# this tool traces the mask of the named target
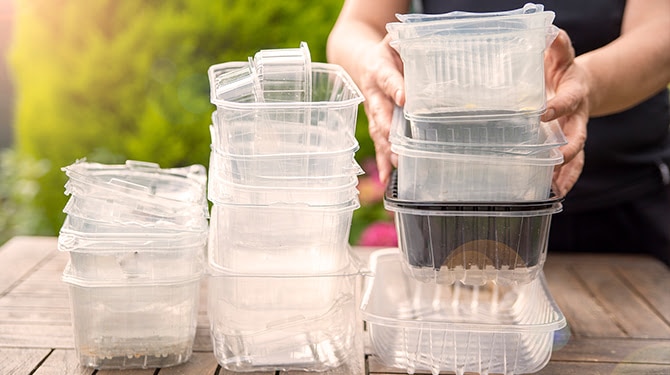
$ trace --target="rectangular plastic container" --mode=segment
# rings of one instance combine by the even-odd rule
[[[124,209],[133,210],[149,215],[164,216],[176,216],[199,209],[202,216],[207,214],[206,187],[207,172],[203,165],[193,165],[181,168],[170,168],[162,169],[155,163],[142,162],[129,160],[123,165],[109,165],[79,161],[62,169],[69,178],[64,191],[68,195],[76,195],[80,198],[103,198],[119,205]]]
[[[250,61],[254,69],[258,80],[262,100],[266,102],[311,102],[312,77],[311,64],[311,55],[307,43],[301,42],[299,48],[286,48],[259,50]]]
[[[354,156],[358,147],[357,143],[349,148],[334,152],[290,153],[283,153],[252,156],[225,153],[213,148],[210,154],[210,177],[214,175],[229,182],[244,185],[272,187],[307,187],[311,185],[315,187],[323,187],[325,182],[330,187],[343,185],[349,182],[350,178],[363,173]],[[314,179],[319,179],[316,184],[310,181]]]
[[[490,374],[523,374],[537,372],[545,366],[550,358],[554,341],[554,332],[566,326],[566,320],[548,292],[543,274],[527,285],[512,287],[488,283],[482,286],[448,285],[421,282],[413,279],[402,272],[399,255],[396,249],[375,251],[370,258],[372,274],[367,280],[361,306],[362,316],[366,322],[372,350],[384,365],[405,370],[409,374],[421,371],[428,371],[435,375],[443,371],[450,371],[459,374],[467,373]]]
[[[555,198],[542,201],[520,203],[516,202],[480,203],[411,202],[399,199],[391,185],[384,198],[384,207],[394,213],[399,248],[402,254],[405,272],[417,280],[447,284],[458,282],[476,286],[492,280],[501,284],[522,284],[532,282],[541,271],[545,261],[552,214],[562,211],[560,200]]]
[[[319,179],[309,178],[303,181],[306,186],[308,182],[314,182],[313,186],[298,187],[274,186],[265,186],[245,185],[233,183],[216,173],[216,169],[210,168],[208,195],[209,201],[225,204],[271,205],[282,204],[321,205],[336,205],[345,203],[350,201],[358,196],[358,191],[356,187],[358,183],[358,179],[355,175],[349,176],[346,184],[331,186],[332,182],[327,178]],[[335,177],[339,180],[344,178]]]
[[[548,199],[550,192],[554,167],[563,162],[563,154],[556,148],[528,155],[521,155],[498,153],[480,155],[417,150],[392,143],[392,151],[398,155],[398,195],[400,199],[416,201],[436,201],[440,202],[471,201],[489,202],[506,201],[527,201]]]
[[[364,374],[361,364],[363,354],[359,340],[356,301],[356,271],[350,270],[343,272],[308,276],[290,275],[283,276],[213,273],[208,280],[208,313],[214,352],[218,362],[224,369],[237,372],[262,371],[329,371],[341,369],[333,373],[350,374]]]
[[[200,281],[199,275],[181,279],[164,280],[160,282],[117,282],[103,281],[74,277],[67,266],[63,275],[64,282],[68,283],[76,354],[82,366],[106,369],[152,368],[174,366],[185,362],[191,357],[197,319]]]
[[[224,140],[246,134],[253,137],[254,134],[265,134],[266,129],[305,125],[333,132],[342,136],[346,134],[354,136],[358,106],[363,100],[363,95],[350,77],[343,68],[335,64],[311,63],[311,97],[309,101],[249,102],[250,96],[242,96],[243,100],[229,100],[230,96],[222,97],[217,92],[217,80],[220,75],[232,70],[243,68],[248,62],[229,62],[211,66],[208,71],[210,86],[210,101],[217,107],[215,124]]]
[[[557,120],[546,123],[540,121],[541,112],[522,115],[458,117],[448,118],[437,118],[433,122],[415,121],[406,119],[401,108],[397,106],[394,111],[390,136],[390,141],[395,144],[414,149],[429,151],[474,154],[494,154],[499,153],[508,154],[527,155],[540,152],[566,144],[567,140]]]
[[[360,206],[356,198],[344,204],[328,206],[279,205],[255,206],[251,205],[215,204],[212,208],[208,252],[209,263],[213,267],[237,273],[283,274],[284,275],[330,273],[340,270],[348,264],[349,234],[354,210]]]
[[[406,96],[405,111],[413,116],[424,116],[434,114],[447,114],[456,115],[475,111],[486,113],[504,111],[541,111],[545,106],[544,71],[543,52],[557,34],[557,29],[551,25],[555,14],[536,9],[528,13],[521,11],[514,14],[473,13],[466,17],[449,15],[406,18],[412,22],[388,23],[387,29],[392,37],[391,45],[398,50],[404,66]]]

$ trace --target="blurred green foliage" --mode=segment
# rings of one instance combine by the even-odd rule
[[[164,167],[180,166],[196,163],[207,166],[210,144],[208,127],[214,106],[210,104],[207,69],[210,65],[227,61],[244,61],[260,49],[298,47],[301,40],[308,43],[314,61],[326,61],[325,51],[327,38],[341,8],[342,0],[273,2],[269,1],[148,0],[136,1],[23,0],[16,3],[15,33],[8,57],[16,89],[15,128],[17,158],[49,160],[49,167],[44,173],[31,175],[38,187],[32,203],[31,215],[45,214],[48,231],[55,234],[65,218],[61,211],[67,201],[62,189],[66,179],[60,168],[85,157],[91,162],[120,163],[127,159],[153,161]],[[362,145],[356,157],[363,159],[374,154],[367,134],[365,116],[361,114],[358,135]]]

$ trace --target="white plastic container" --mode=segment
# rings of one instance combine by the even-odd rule
[[[200,275],[180,279],[164,280],[160,282],[112,282],[73,277],[68,266],[64,271],[63,279],[69,286],[70,302],[76,354],[82,366],[106,369],[152,368],[173,366],[186,362],[191,356],[196,327],[199,297]]]
[[[565,326],[566,320],[552,298],[542,274],[532,283],[515,287],[506,287],[491,283],[482,286],[446,285],[420,282],[402,273],[399,255],[396,249],[375,251],[369,259],[373,276],[367,280],[361,306],[363,318],[366,322],[372,350],[384,365],[402,369],[410,374],[420,371],[427,371],[436,375],[443,371],[450,371],[457,374],[470,373],[523,374],[536,372],[543,368],[550,359],[553,343],[553,333]]]
[[[363,374],[360,364],[363,357],[362,348],[357,344],[358,330],[356,307],[356,271],[348,270],[343,272],[308,276],[290,275],[283,276],[213,273],[208,280],[208,310],[214,353],[218,362],[224,369],[237,372],[262,371],[324,371],[338,369],[337,374]]]
[[[549,198],[554,167],[563,162],[563,156],[557,147],[544,152],[528,155],[493,154],[477,155],[415,150],[392,143],[392,151],[398,155],[398,197],[405,200],[418,201],[452,202],[457,201],[478,201],[483,202],[540,200]]]
[[[281,205],[253,206],[254,205],[216,204],[212,207],[208,252],[209,264],[213,267],[236,273],[269,274],[281,274],[285,275],[331,273],[343,269],[348,263],[349,236],[353,211],[359,207],[358,199],[354,198],[343,204],[327,206]]]

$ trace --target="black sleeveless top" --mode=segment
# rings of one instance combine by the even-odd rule
[[[616,114],[590,119],[588,125],[588,134],[585,149],[585,166],[579,180],[564,202],[565,212],[577,212],[633,199],[660,189],[669,179],[667,166],[670,162],[670,114],[668,93],[665,89],[633,108]],[[571,39],[577,55],[604,46],[619,36],[625,4],[625,0],[591,0],[587,1],[547,0],[537,4],[544,4],[545,9],[556,13],[554,24],[567,32]],[[487,12],[508,10],[520,8],[529,1],[471,0],[424,0],[422,13],[444,13],[456,10],[476,12]]]

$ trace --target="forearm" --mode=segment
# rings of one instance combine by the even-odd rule
[[[666,87],[670,81],[670,14],[666,17],[658,17],[623,33],[621,37],[606,46],[577,57],[575,62],[582,66],[587,73],[589,90],[588,100],[590,116],[601,116],[619,112],[636,105]]]

